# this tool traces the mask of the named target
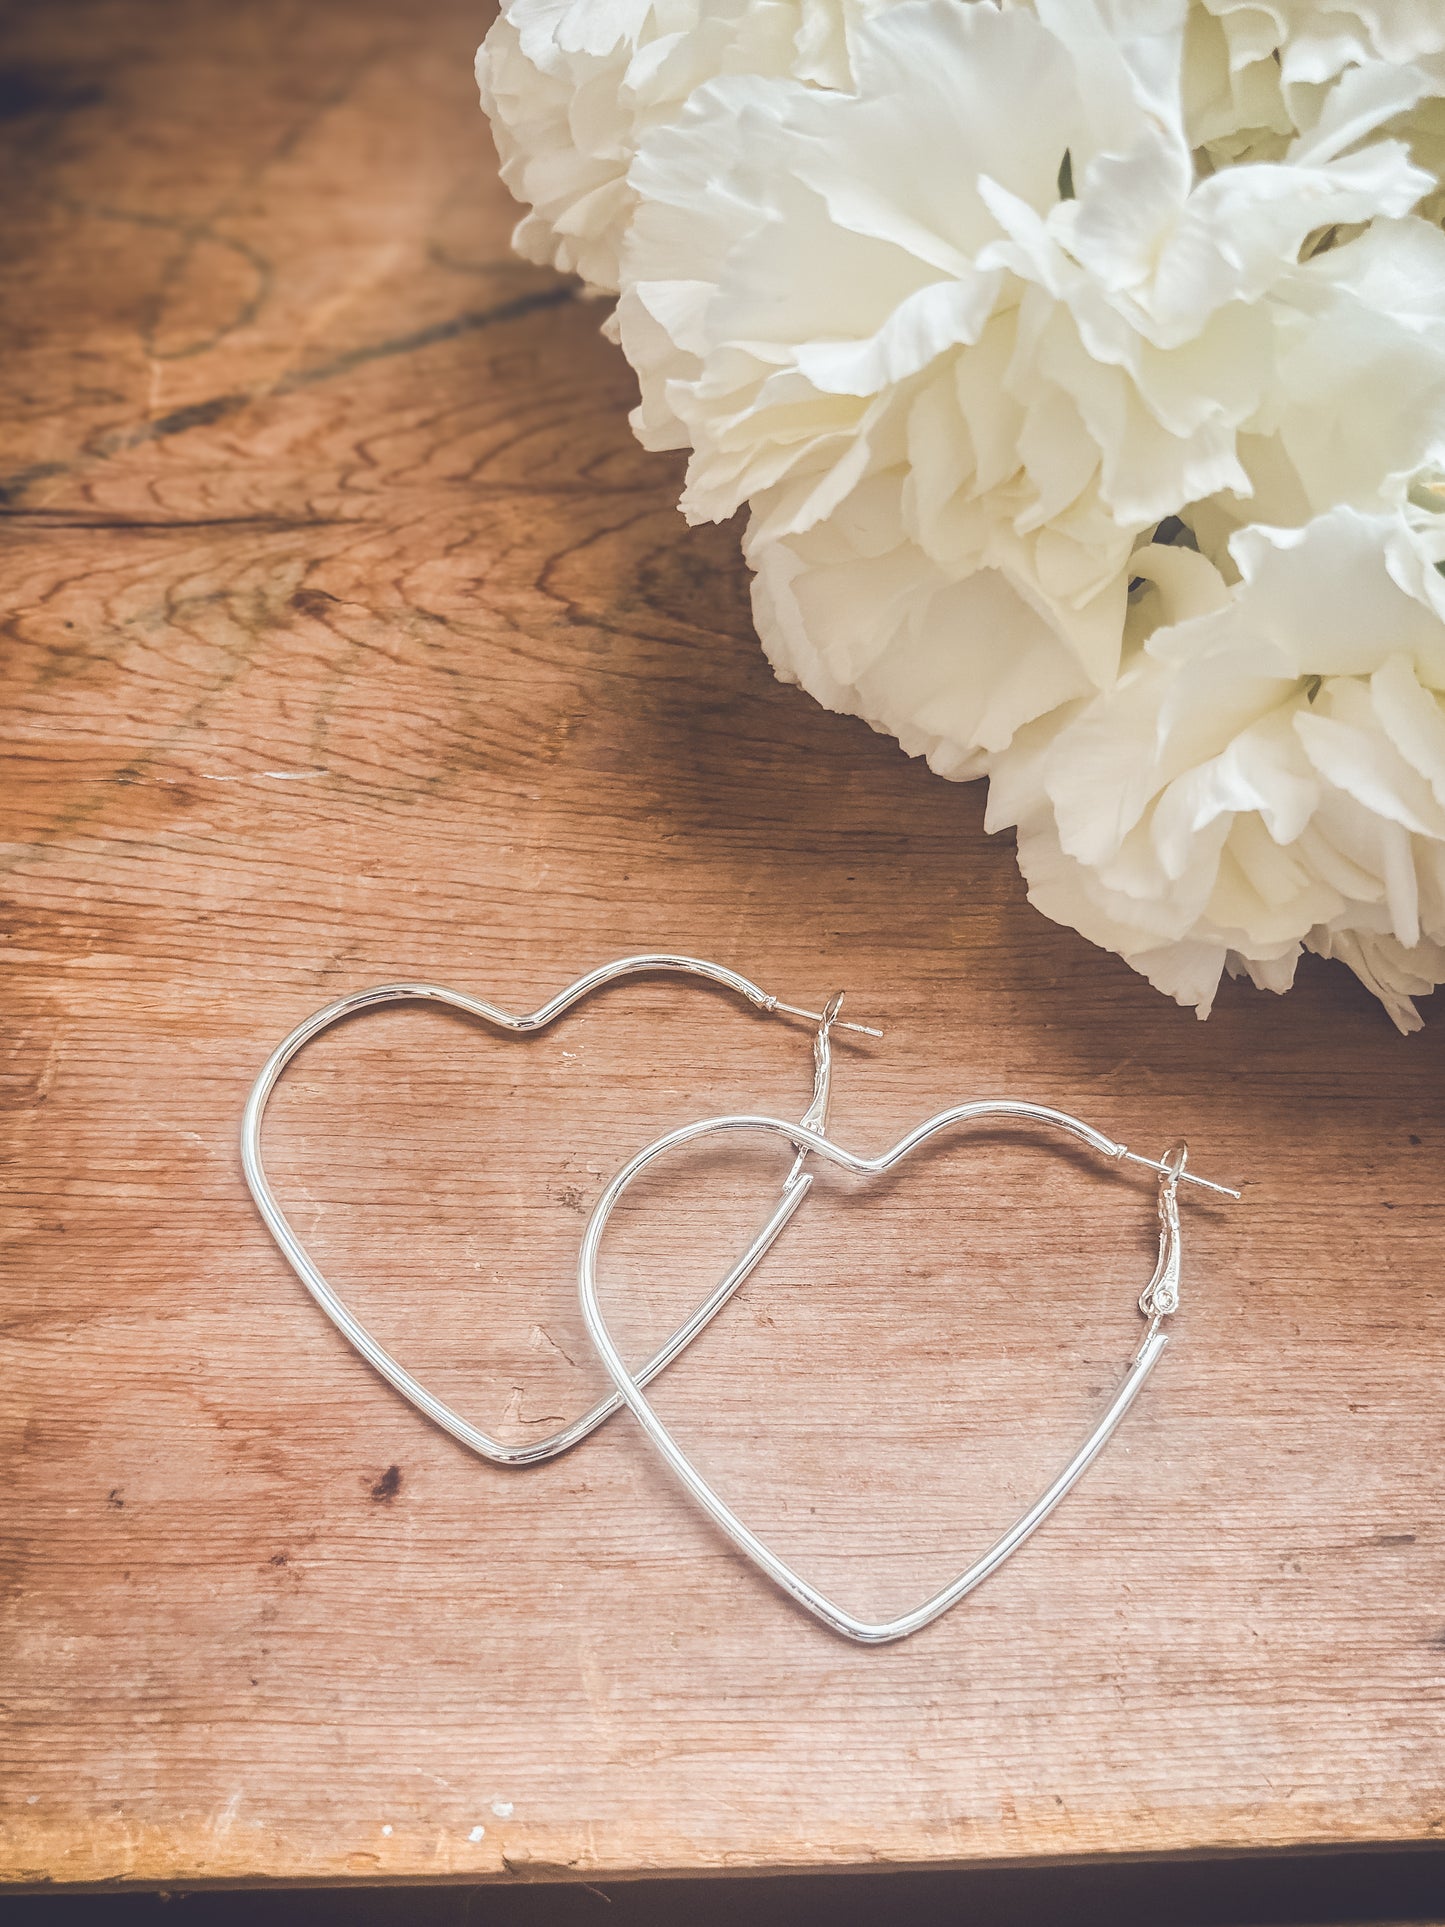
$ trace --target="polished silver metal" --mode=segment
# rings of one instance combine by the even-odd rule
[[[839,1634],[867,1645],[893,1642],[921,1630],[982,1583],[1048,1517],[1103,1448],[1138,1395],[1169,1339],[1161,1324],[1178,1306],[1182,1256],[1176,1191],[1183,1181],[1236,1198],[1239,1192],[1201,1178],[1187,1169],[1187,1147],[1176,1144],[1161,1161],[1142,1158],[1070,1115],[1025,1101],[980,1101],[950,1108],[927,1120],[878,1157],[860,1157],[841,1148],[815,1128],[764,1116],[735,1115],[704,1120],[673,1130],[638,1153],[611,1181],[590,1215],[579,1256],[579,1296],[589,1335],[613,1382],[669,1468],[716,1525],[785,1592]],[[1150,1323],[1119,1387],[1097,1425],[1046,1491],[994,1545],[961,1575],[916,1608],[888,1620],[869,1621],[850,1613],[805,1579],[751,1530],[696,1468],[646,1397],[643,1376],[630,1373],[617,1348],[598,1301],[597,1264],[602,1238],[616,1204],[645,1167],[677,1148],[714,1134],[736,1132],[766,1133],[787,1139],[799,1155],[810,1154],[860,1176],[878,1176],[894,1168],[923,1143],[945,1131],[990,1118],[1041,1124],[1064,1132],[1110,1160],[1146,1164],[1159,1175],[1159,1258],[1139,1305]]]
[[[393,1388],[463,1445],[497,1465],[520,1467],[538,1464],[577,1445],[623,1405],[619,1392],[602,1399],[571,1424],[536,1442],[509,1446],[468,1421],[416,1379],[364,1326],[323,1274],[282,1210],[264,1170],[261,1129],[268,1101],[283,1072],[300,1051],[324,1031],[359,1012],[398,1002],[429,1002],[451,1007],[506,1033],[525,1035],[543,1030],[588,995],[623,978],[648,973],[681,973],[707,980],[741,996],[759,1010],[809,1016],[815,1021],[813,1095],[802,1124],[809,1130],[825,1129],[831,1081],[831,1032],[838,1028],[878,1037],[879,1031],[838,1020],[841,992],[818,1014],[781,1004],[742,975],[707,961],[674,954],[646,954],[619,959],[585,974],[534,1012],[520,1016],[443,986],[411,981],[380,985],[329,1004],[300,1023],[271,1054],[252,1087],[242,1120],[241,1152],[244,1175],[259,1212],[286,1259],[314,1300],[356,1349]],[[711,1320],[751,1273],[806,1196],[812,1178],[802,1169],[808,1153],[799,1148],[773,1212],[733,1268],[638,1372],[635,1382],[643,1386],[669,1365]]]

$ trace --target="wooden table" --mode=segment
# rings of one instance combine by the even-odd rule
[[[752,635],[735,528],[688,531],[672,509],[679,469],[629,439],[629,372],[565,285],[508,257],[510,219],[467,69],[481,20],[459,0],[68,2],[9,12],[3,93],[9,178],[5,393],[8,1272],[4,1303],[3,1872],[17,1882],[494,1878],[856,1866],[1426,1840],[1445,1834],[1442,1326],[1445,1011],[1404,1041],[1342,969],[1307,966],[1288,1000],[1231,987],[1207,1027],[1028,906],[1007,844],[983,837],[981,799],[773,680]],[[588,965],[656,946],[713,955],[802,1004],[839,986],[887,1038],[840,1051],[835,1133],[869,1150],[944,1103],[987,1092],[1051,1100],[1150,1150],[1187,1128],[1199,1168],[1246,1184],[1239,1207],[1191,1206],[1181,1333],[1115,1444],[1041,1534],[967,1604],[910,1643],[869,1651],[831,1637],[739,1562],[673,1488],[630,1418],[530,1475],[480,1465],[395,1397],[324,1323],[269,1241],[241,1184],[235,1138],[245,1091],[272,1042],[318,1003],[374,981],[420,974],[527,1009]],[[825,1181],[767,1267],[658,1391],[660,1405],[754,1522],[859,1607],[896,1610],[964,1565],[1050,1477],[1130,1355],[1152,1248],[1152,1188],[1018,1141],[959,1143],[870,1197]],[[798,1113],[808,1089],[808,1031],[661,981],[615,992],[529,1045],[424,1011],[382,1012],[315,1045],[279,1095],[270,1143],[279,1190],[366,1318],[476,1419],[528,1439],[596,1390],[572,1282],[577,1235],[607,1173],[664,1126],[729,1107]],[[755,1153],[676,1170],[617,1228],[606,1290],[635,1352],[728,1260],[773,1193],[778,1159]]]

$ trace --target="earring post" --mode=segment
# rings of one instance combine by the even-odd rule
[[[1239,1190],[1202,1177],[1187,1168],[1180,1169],[1123,1148],[1119,1154],[1122,1158],[1145,1167],[1159,1175],[1175,1177],[1178,1182],[1194,1184],[1216,1194],[1239,1200],[1242,1194]]]
[[[828,1021],[824,1013],[816,1012],[772,998],[769,1002],[770,1009],[800,1017],[819,1024]],[[839,1019],[831,1023],[831,1028],[849,1031],[880,1039],[884,1034],[882,1030],[862,1024]]]

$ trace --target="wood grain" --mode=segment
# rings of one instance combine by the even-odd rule
[[[1027,906],[1009,847],[982,835],[981,800],[772,680],[753,636],[733,529],[687,530],[672,509],[678,471],[630,442],[628,372],[566,287],[507,255],[510,218],[467,73],[479,19],[460,2],[74,0],[8,13],[3,91],[11,241],[3,291],[7,1274],[0,1381],[4,1442],[0,1872],[24,1882],[597,1876],[1411,1841],[1445,1836],[1442,1530],[1445,1021],[1402,1041],[1343,972],[1310,966],[1287,1001],[1231,987],[1206,1027]],[[1199,1168],[1246,1183],[1244,1205],[1190,1208],[1181,1334],[1114,1447],[1046,1530],[964,1608],[897,1649],[854,1650],[795,1612],[730,1554],[674,1493],[628,1420],[526,1477],[479,1465],[394,1398],[318,1317],[254,1218],[234,1149],[243,1096],[269,1045],[317,1003],[377,979],[421,974],[526,1008],[597,960],[659,946],[710,954],[805,1004],[841,984],[887,1039],[843,1054],[833,1123],[843,1141],[871,1150],[946,1101],[1009,1091],[1060,1104],[1149,1149],[1188,1129]],[[957,1145],[866,1197],[829,1180],[741,1300],[668,1379],[659,1402],[751,1518],[856,1606],[895,1609],[956,1570],[1049,1478],[1125,1362],[1150,1253],[1149,1189],[1014,1142]],[[365,1315],[465,1409],[521,1438],[582,1407],[597,1385],[574,1304],[575,1240],[605,1175],[661,1127],[725,1107],[797,1110],[808,1090],[806,1032],[662,982],[616,991],[529,1046],[419,1011],[382,1013],[316,1045],[279,1096],[271,1143],[279,1188]],[[608,1301],[638,1348],[734,1253],[776,1184],[776,1159],[750,1154],[668,1172],[616,1229]]]

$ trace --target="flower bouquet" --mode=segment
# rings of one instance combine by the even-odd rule
[[[516,0],[508,0],[477,61],[507,184],[526,207],[515,245],[614,299],[606,325],[639,377],[634,429],[648,448],[691,450],[681,507],[691,521],[726,519],[744,505],[757,630],[778,674],[890,735],[945,777],[989,780],[989,827],[1013,829],[1031,900],[1206,1016],[1224,971],[1282,992],[1306,950],[1347,963],[1405,1030],[1445,964],[1445,0]]]

